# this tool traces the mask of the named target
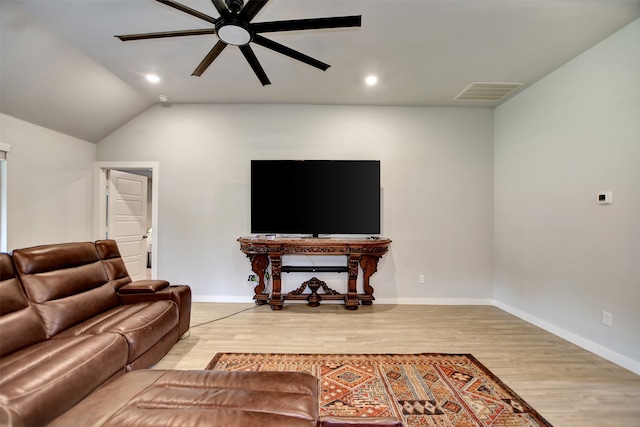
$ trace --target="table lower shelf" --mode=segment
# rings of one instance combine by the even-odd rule
[[[320,301],[347,301],[347,294],[327,295],[323,294],[319,294],[320,299],[317,305],[308,300],[312,297],[312,294],[306,294],[292,295],[286,294],[288,295],[282,295],[282,301],[308,301],[310,307],[318,307]],[[375,299],[373,295],[359,294],[356,296],[361,305],[372,305]],[[263,305],[270,304],[271,300],[268,294],[262,294],[254,297],[257,305]]]
[[[311,279],[303,283],[299,288],[281,296],[277,301],[271,300],[268,295],[264,294],[264,298],[256,298],[256,304],[264,304],[269,303],[276,311],[282,307],[282,302],[286,300],[293,301],[308,301],[308,305],[312,307],[318,307],[321,301],[344,301],[347,309],[356,310],[359,303],[363,305],[371,305],[374,299],[373,295],[365,294],[350,295],[338,292],[332,289],[324,282],[313,276]],[[308,289],[312,292],[307,293],[303,292]],[[319,293],[320,289],[323,293]]]

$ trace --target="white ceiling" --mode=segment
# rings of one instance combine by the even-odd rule
[[[485,107],[495,107],[496,102],[454,100],[455,96],[473,82],[519,82],[530,85],[640,16],[640,0],[270,0],[253,22],[362,14],[362,27],[263,34],[269,38],[332,65],[326,73],[252,43],[253,49],[273,84],[263,87],[237,48],[230,45],[200,78],[190,75],[218,39],[215,35],[121,42],[113,35],[211,27],[209,23],[152,0],[1,0],[0,111],[7,114],[95,143],[158,100],[158,94],[167,95],[173,103],[281,103]],[[212,16],[218,16],[210,0],[182,0],[183,4]],[[376,87],[367,87],[362,80],[369,73],[378,74],[380,81]],[[154,86],[143,79],[146,73],[157,73],[163,80]]]

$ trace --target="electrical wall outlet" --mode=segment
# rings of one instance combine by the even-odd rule
[[[425,276],[424,274],[420,274],[418,280],[419,284],[424,284],[425,282]]]
[[[605,326],[612,327],[612,315],[610,312],[604,311],[602,313],[602,322]]]

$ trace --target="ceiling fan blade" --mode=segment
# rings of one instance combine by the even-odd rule
[[[266,32],[293,31],[298,30],[323,29],[349,27],[361,27],[361,15],[357,16],[349,16],[325,18],[319,18],[292,20],[255,23],[250,25],[252,31],[257,33]]]
[[[240,13],[240,19],[246,19],[246,22],[250,22],[257,14],[266,4],[269,0],[250,0],[243,8]]]
[[[119,38],[122,41],[128,41],[148,39],[162,38],[175,37],[185,36],[200,35],[215,34],[215,28],[211,28],[209,29],[203,29],[185,30],[171,31],[148,33],[144,33],[124,35],[116,35],[115,37]]]
[[[225,17],[229,15],[229,11],[224,0],[211,0],[216,9],[220,15],[221,17]]]
[[[217,19],[196,10],[184,5],[171,0],[155,0],[161,3],[181,11],[214,24],[217,22]]]
[[[322,62],[283,45],[266,38],[257,34],[253,37],[253,41],[257,44],[302,62],[325,71],[330,65]]]
[[[204,72],[218,56],[224,49],[228,45],[219,40],[207,55],[201,62],[191,75],[194,76],[201,76]]]
[[[253,51],[249,45],[244,45],[239,47],[241,51],[253,70],[256,75],[264,87],[265,86],[271,84],[264,70],[258,60]]]

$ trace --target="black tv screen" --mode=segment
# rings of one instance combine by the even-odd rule
[[[299,234],[316,236],[330,234],[380,234],[380,161],[361,160],[251,160],[251,233],[260,234]]]

